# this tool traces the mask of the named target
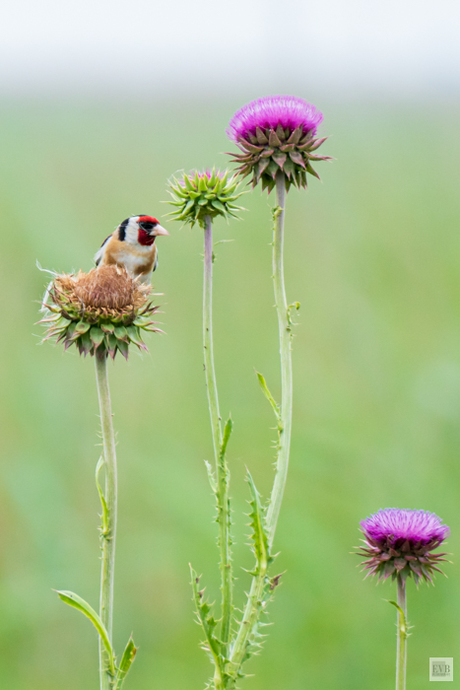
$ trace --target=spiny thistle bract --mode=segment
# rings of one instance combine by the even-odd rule
[[[292,185],[307,188],[307,172],[320,179],[311,162],[331,159],[327,156],[321,156],[313,154],[327,138],[315,139],[317,128],[323,118],[322,113],[303,99],[291,96],[273,96],[254,100],[240,109],[230,121],[227,134],[230,139],[235,142],[242,152],[234,155],[233,161],[239,163],[238,173],[244,177],[252,173],[252,184],[254,188],[260,180],[263,189],[268,188],[269,193],[274,187],[277,173],[281,171],[284,175],[286,190]]]
[[[127,359],[129,351],[129,344],[132,343],[142,350],[148,350],[140,335],[142,331],[159,331],[150,317],[159,309],[151,301],[151,286],[143,284],[129,275],[125,269],[114,265],[104,265],[87,273],[79,272],[75,274],[55,274],[48,288],[43,308],[48,315],[39,323],[45,323],[48,329],[44,341],[56,336],[57,342],[63,342],[66,350],[74,343],[80,354],[100,355],[109,354],[113,359],[118,351]]]
[[[169,214],[176,220],[190,223],[192,227],[197,223],[203,228],[205,224],[205,217],[208,216],[212,219],[218,216],[239,218],[235,212],[243,209],[234,203],[244,192],[238,191],[239,184],[235,176],[228,178],[228,171],[222,172],[215,169],[211,171],[207,170],[202,172],[196,171],[189,174],[183,174],[182,179],[175,179],[170,185],[169,192],[173,198],[169,203],[177,207],[177,210]]]
[[[433,513],[422,510],[388,508],[371,515],[359,524],[365,537],[363,546],[359,546],[356,554],[366,557],[363,570],[368,570],[367,575],[378,575],[379,580],[384,580],[391,576],[393,580],[399,576],[403,581],[412,575],[417,585],[422,580],[432,582],[433,571],[443,572],[436,565],[441,561],[446,561],[446,553],[431,553],[449,536],[449,527],[440,523],[441,519]]]

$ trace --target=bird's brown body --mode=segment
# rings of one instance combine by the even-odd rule
[[[108,236],[95,256],[96,265],[117,265],[125,268],[134,278],[138,278],[142,283],[150,283],[152,272],[156,269],[158,261],[157,247],[155,245],[155,238],[159,235],[165,235],[169,234],[154,217],[142,215],[129,218],[119,225],[112,235]]]
[[[106,265],[115,264],[126,267],[124,268],[135,277],[148,275],[150,277],[151,273],[155,270],[157,261],[157,249],[154,244],[150,247],[129,247],[129,251],[127,251],[126,243],[119,240],[116,236],[112,235],[110,239],[108,240],[103,259],[101,260],[100,265]]]

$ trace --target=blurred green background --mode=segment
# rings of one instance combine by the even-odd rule
[[[395,586],[364,581],[351,550],[359,541],[358,522],[380,508],[396,506],[436,511],[453,530],[447,548],[455,555],[434,588],[409,586],[409,688],[428,687],[428,656],[456,657],[460,641],[460,574],[457,566],[460,541],[460,255],[458,173],[458,103],[433,101],[432,105],[360,102],[316,102],[326,117],[321,131],[331,137],[322,149],[337,160],[317,165],[323,183],[311,178],[308,192],[292,191],[288,197],[285,257],[288,300],[302,302],[294,339],[295,409],[290,474],[276,539],[279,555],[271,573],[286,571],[270,609],[271,628],[262,655],[249,663],[245,671],[255,674],[240,685],[248,690],[268,689],[383,690],[394,685],[395,611],[383,600],[395,598]],[[10,690],[97,690],[97,637],[89,621],[60,602],[52,589],[72,589],[96,606],[99,586],[98,502],[93,473],[99,455],[98,416],[93,361],[39,342],[38,307],[48,278],[34,264],[61,271],[88,270],[100,242],[128,215],[143,213],[164,216],[167,177],[182,169],[228,164],[225,128],[233,112],[247,100],[246,95],[217,102],[169,99],[138,107],[130,101],[4,101],[0,113],[1,294],[3,334],[1,338],[0,609],[0,687]],[[211,600],[219,596],[214,508],[203,461],[212,455],[201,347],[202,231],[169,224],[170,238],[159,238],[159,268],[154,277],[164,334],[149,337],[150,354],[117,361],[109,367],[118,443],[119,477],[119,528],[116,571],[115,644],[120,651],[132,630],[140,649],[125,689],[201,689],[212,669],[199,644],[202,632],[194,622],[188,563],[201,573]],[[240,222],[215,222],[215,239],[233,240],[216,247],[214,308],[216,362],[222,415],[233,414],[234,432],[230,445],[238,602],[242,603],[249,577],[239,568],[254,562],[247,546],[245,466],[249,467],[260,490],[266,497],[272,482],[273,415],[257,384],[253,368],[263,372],[274,393],[279,393],[277,326],[271,284],[271,198],[256,190],[243,198],[246,209]]]

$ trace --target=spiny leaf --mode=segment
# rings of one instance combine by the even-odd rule
[[[112,675],[115,675],[115,655],[106,629],[96,611],[83,599],[71,591],[60,590],[55,590],[62,601],[70,606],[75,608],[88,617],[95,627],[99,634],[103,644],[108,654],[109,660],[109,668]]]
[[[212,608],[204,598],[202,589],[200,592],[198,588],[199,578],[190,564],[190,568],[192,579],[192,586],[197,614],[205,635],[207,644],[207,650],[211,655],[214,663],[222,675],[224,659],[221,653],[222,643],[214,634],[214,630],[217,624],[217,622],[212,614]]]
[[[260,500],[260,495],[256,488],[250,472],[247,470],[247,479],[250,489],[251,495],[251,499],[250,503],[252,510],[249,516],[251,520],[251,525],[253,532],[251,538],[253,541],[253,548],[257,563],[257,573],[265,575],[268,567],[272,560],[269,553],[268,538],[266,532],[265,525],[264,512]]]

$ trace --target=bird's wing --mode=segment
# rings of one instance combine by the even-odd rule
[[[104,248],[109,239],[112,237],[112,234],[108,235],[97,252],[94,257],[94,260],[96,264],[96,266],[98,266],[102,259],[105,252]]]

